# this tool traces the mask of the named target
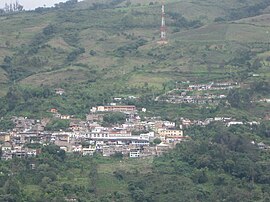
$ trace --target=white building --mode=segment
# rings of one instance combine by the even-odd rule
[[[140,157],[140,150],[138,149],[131,149],[129,155],[130,158],[136,158]]]

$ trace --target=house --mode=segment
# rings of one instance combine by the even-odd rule
[[[15,150],[12,156],[18,158],[26,158],[27,154],[26,151],[21,149],[22,150]]]
[[[232,122],[228,122],[227,125],[229,127],[232,125],[241,125],[245,124],[241,121],[230,121]]]
[[[87,137],[92,139],[95,138],[104,138],[109,137],[108,131],[104,128],[100,127],[101,128],[96,128],[91,131],[91,132],[87,134]]]
[[[61,88],[56,88],[55,91],[56,94],[59,95],[63,95],[65,92],[65,90]]]
[[[182,119],[182,125],[185,127],[190,127],[188,126],[192,125],[192,121],[188,119]]]
[[[86,116],[86,120],[90,122],[92,122],[96,121],[101,122],[103,121],[103,116],[105,115],[101,114],[90,114]]]
[[[140,138],[131,140],[131,145],[140,146],[146,146],[144,145],[149,146],[149,138],[145,138],[141,137]]]
[[[136,111],[136,107],[134,105],[130,105],[124,106],[116,105],[114,106],[99,106],[97,107],[97,111],[103,112],[106,111],[104,112],[108,111],[123,112],[134,112]]]
[[[1,160],[11,160],[12,158],[12,152],[10,151],[6,151],[2,153]]]
[[[164,129],[163,129],[159,130],[158,129],[158,134],[161,140],[164,142],[170,143],[179,142],[183,139],[187,137],[183,136],[183,131],[181,130]]]
[[[132,158],[136,158],[140,157],[140,149],[138,148],[136,149],[130,149],[129,157]]]
[[[37,154],[38,153],[36,149],[28,149],[30,148],[26,149],[26,153],[27,157],[35,157]]]
[[[60,119],[65,120],[69,120],[70,118],[70,116],[68,115],[61,115]]]
[[[146,130],[146,124],[141,122],[134,124],[134,130],[141,131]]]
[[[11,151],[12,149],[12,144],[9,142],[5,142],[2,146],[1,150],[2,148],[2,152],[7,151]]]
[[[82,145],[73,145],[72,148],[72,152],[79,153],[83,152],[82,151]]]
[[[264,118],[264,120],[270,120],[270,114],[266,114]]]
[[[76,196],[69,196],[67,197],[66,197],[63,199],[67,202],[77,202],[78,200]]]
[[[31,131],[41,132],[45,130],[45,126],[43,124],[39,123],[35,124],[32,128]]]
[[[96,147],[90,145],[90,146],[86,148],[82,148],[82,152],[83,156],[89,155],[92,156],[96,150]]]
[[[253,125],[260,125],[260,122],[254,121],[249,122],[247,123],[252,126]]]
[[[87,126],[86,122],[78,120],[73,119],[70,123],[69,128],[70,129],[73,131],[82,131],[86,130],[86,126]]]
[[[155,133],[153,132],[150,132],[146,133],[140,134],[140,137],[150,139],[154,139],[155,137]]]
[[[55,108],[51,108],[50,111],[52,113],[57,113],[58,111],[59,110]]]
[[[166,143],[173,144],[174,145],[183,141],[185,141],[191,138],[188,136],[178,136],[176,137],[168,137],[164,140],[166,140]]]
[[[10,134],[6,133],[0,133],[0,141],[3,142],[9,142],[10,140]]]
[[[132,135],[131,132],[121,128],[114,128],[110,130],[109,129],[108,136],[111,137],[130,137]]]
[[[167,128],[174,128],[175,126],[175,122],[165,121],[163,121],[163,126]]]
[[[110,145],[106,146],[103,146],[102,149],[103,156],[111,156],[117,153],[120,153],[124,155],[128,155],[130,150],[128,146],[124,145]]]
[[[3,160],[7,160],[12,159],[12,150],[3,150],[3,149],[2,147],[2,152],[1,159]]]
[[[63,151],[68,152],[68,146],[60,146],[60,150],[65,150]]]
[[[146,146],[144,146],[140,151],[140,152],[139,156],[142,157],[155,156],[156,154],[156,147]]]
[[[114,100],[117,101],[121,101],[122,99],[123,98],[115,97]]]
[[[256,145],[260,148],[258,149],[265,150],[269,150],[270,148],[270,146],[267,145],[262,142],[261,142]]]
[[[158,133],[160,137],[172,137],[183,136],[183,132],[182,130],[168,129],[161,129],[157,131],[159,132]]]
[[[156,155],[159,156],[165,152],[167,152],[170,148],[170,146],[169,145],[164,143],[161,143],[157,145],[156,148]]]
[[[13,120],[14,124],[15,122],[15,127],[16,131],[28,131],[32,129],[33,125],[35,125],[35,120],[31,119],[29,119],[26,117],[14,117]]]
[[[61,118],[61,114],[59,113],[53,113],[53,116],[56,118],[60,119]]]
[[[19,133],[15,136],[15,135],[12,137],[17,139],[20,141],[17,141],[17,144],[22,143],[20,144],[31,143],[40,143],[41,141],[41,135],[40,137],[39,133],[31,132],[26,132],[22,133],[23,132]]]
[[[51,108],[50,111],[52,113],[57,113],[59,111],[55,108]]]

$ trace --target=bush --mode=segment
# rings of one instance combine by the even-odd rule
[[[124,123],[126,119],[126,115],[124,113],[118,112],[114,112],[109,114],[104,115],[103,120],[103,124],[106,125],[121,124],[123,124]]]
[[[65,130],[69,128],[70,121],[68,120],[61,120],[55,119],[53,120],[44,128],[49,131],[54,131]]]
[[[79,48],[75,50],[68,54],[67,59],[68,62],[72,62],[73,61],[81,54],[85,53],[85,48]]]

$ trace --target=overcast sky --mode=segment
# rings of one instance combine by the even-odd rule
[[[43,7],[45,4],[47,8],[48,7],[55,6],[53,5],[60,2],[64,2],[68,0],[18,0],[18,1],[22,6],[23,4],[23,6],[25,10],[34,9],[38,7]],[[0,8],[3,8],[6,2],[7,4],[16,2],[16,0],[0,0]]]

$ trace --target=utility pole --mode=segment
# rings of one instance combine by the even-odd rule
[[[268,51],[270,50],[269,47],[270,49],[270,45],[269,42],[270,44],[269,31],[266,31],[267,37],[268,47]]]
[[[165,17],[165,5],[164,1],[162,1],[161,12],[162,12],[161,15],[161,20],[160,35],[160,41],[159,39],[158,44],[164,45],[168,43],[166,36],[166,32]]]

